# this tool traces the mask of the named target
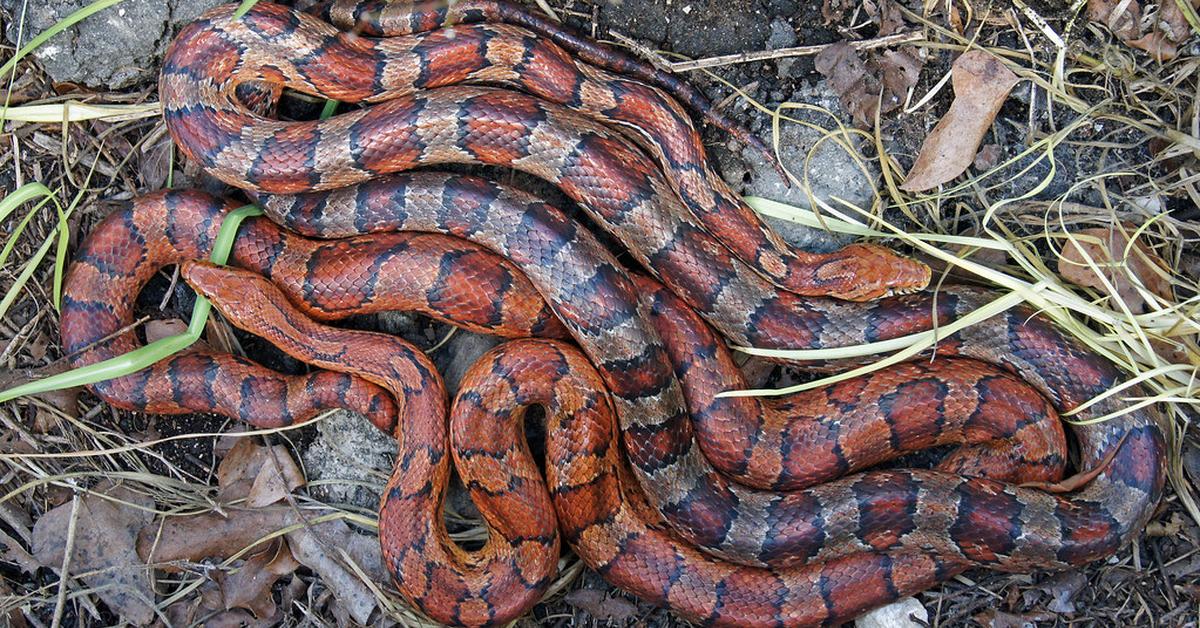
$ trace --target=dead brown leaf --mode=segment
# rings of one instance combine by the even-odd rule
[[[213,575],[220,589],[224,610],[243,608],[249,610],[259,619],[268,619],[276,615],[276,607],[271,590],[278,579],[295,571],[299,565],[282,539],[278,539],[267,548],[249,557],[236,572],[213,571]]]
[[[1130,248],[1127,229],[1114,227],[1086,229],[1075,233],[1076,238],[1064,245],[1058,264],[1058,272],[1067,280],[1081,286],[1107,291],[1105,278],[1116,292],[1108,295],[1121,299],[1133,313],[1145,313],[1149,305],[1136,288],[1135,280],[1151,293],[1167,300],[1173,299],[1173,290],[1167,278],[1169,274],[1167,264],[1151,249],[1139,240]],[[1100,274],[1085,262],[1084,253],[1097,265]]]
[[[986,628],[1037,628],[1037,621],[1052,621],[1058,618],[1053,614],[1046,612],[1034,612],[1017,615],[993,609],[989,609],[974,616],[974,618],[978,623]]]
[[[895,110],[903,101],[909,89],[917,82],[923,63],[909,52],[890,50],[879,53],[871,53],[865,58],[847,42],[840,42],[824,48],[814,59],[815,69],[828,79],[830,87],[838,94],[840,102],[860,128],[870,128],[874,126],[877,111],[882,114]]]
[[[1154,31],[1139,38],[1127,40],[1124,42],[1132,47],[1145,51],[1154,59],[1160,62],[1172,60],[1178,55],[1178,49],[1175,43],[1170,40],[1163,32],[1158,31]]]
[[[1179,43],[1186,41],[1191,34],[1191,28],[1183,12],[1175,0],[1160,0],[1158,14],[1155,26],[1156,30],[1161,33],[1172,42]],[[1191,0],[1192,7],[1200,7],[1200,0]]]
[[[1089,0],[1087,9],[1088,13],[1088,19],[1106,26],[1121,39],[1125,41],[1136,38],[1141,34],[1140,25],[1142,13],[1140,4],[1135,0],[1124,2],[1120,0]]]
[[[153,319],[146,322],[144,327],[144,331],[147,342],[154,342],[158,340],[183,333],[187,330],[188,324],[182,320],[177,318],[169,319]]]
[[[6,389],[57,374],[69,369],[65,361],[59,361],[43,367],[28,369],[0,370],[0,391]],[[79,416],[78,400],[82,389],[77,387],[38,393],[35,397],[64,415],[75,418]],[[33,424],[29,427],[36,433],[46,433],[56,429],[61,421],[61,415],[41,407],[35,407]]]
[[[604,591],[595,589],[581,588],[570,592],[563,598],[568,604],[586,612],[599,621],[617,625],[625,625],[637,616],[638,609],[636,605],[628,600],[618,597],[608,597]]]
[[[141,156],[138,168],[143,188],[153,190],[160,189],[165,186],[172,164],[171,159],[174,152],[171,137],[160,127],[161,135],[151,144],[143,145],[140,152]]]
[[[979,149],[973,162],[973,166],[977,171],[984,172],[996,166],[999,162],[1002,152],[1001,146],[991,143],[983,146]]]
[[[160,568],[171,569],[170,563],[178,561],[196,562],[209,557],[229,557],[250,546],[267,534],[291,526],[298,520],[294,510],[286,507],[263,508],[230,510],[226,515],[215,513],[167,519],[160,525],[147,526],[140,531],[137,540],[137,552],[146,563],[161,563]]]
[[[1010,92],[1020,79],[996,58],[981,50],[972,50],[960,56],[953,65],[951,72],[955,98],[949,110],[934,128],[923,144],[907,179],[900,189],[912,192],[928,190],[951,180],[963,173],[972,163],[983,138]]]
[[[304,485],[304,476],[285,446],[279,445],[268,447],[260,445],[249,439],[241,439],[225,457],[218,468],[217,475],[220,488],[219,497],[223,501],[233,501],[245,498],[248,506],[257,507],[266,506],[282,500],[294,489]]]
[[[1145,51],[1153,58],[1161,62],[1173,59],[1178,55],[1178,48],[1191,36],[1191,29],[1184,14],[1175,0],[1161,0],[1157,5],[1157,11],[1152,7],[1146,12],[1154,15],[1146,31],[1141,5],[1135,0],[1125,3],[1120,0],[1088,0],[1088,18],[1093,21],[1105,25],[1125,44]],[[1200,6],[1200,0],[1192,0],[1192,7]]]
[[[1168,521],[1157,520],[1148,523],[1145,530],[1145,535],[1149,537],[1175,537],[1181,534],[1184,528],[1184,521],[1180,513],[1174,512]]]
[[[135,550],[136,533],[151,519],[152,500],[125,488],[102,484],[80,498],[73,518],[71,502],[46,512],[34,525],[32,546],[34,555],[41,564],[59,571],[65,555],[68,530],[74,517],[75,534],[72,554],[68,563],[68,578],[70,574],[91,572],[81,578],[90,586],[95,589],[111,610],[135,625],[147,624],[154,619],[154,594],[147,570]]]
[[[1077,610],[1073,600],[1087,583],[1087,578],[1081,573],[1077,571],[1070,571],[1055,576],[1038,586],[1042,591],[1050,595],[1052,599],[1047,605],[1048,610],[1057,613],[1073,615]]]
[[[302,564],[320,575],[322,583],[328,587],[351,618],[360,623],[367,622],[376,605],[376,601],[371,590],[350,567],[343,556],[343,551],[374,583],[388,582],[389,575],[384,568],[380,547],[377,538],[355,533],[343,520],[332,520],[313,526],[307,526],[287,534],[288,542],[294,556]]]
[[[9,628],[27,628],[27,623],[20,607],[11,604],[9,610],[5,611],[0,611],[0,619],[5,626]],[[15,599],[13,590],[5,580],[0,579],[0,598]]]
[[[909,89],[916,85],[919,79],[921,70],[924,63],[908,51],[892,50],[886,50],[881,55],[878,62],[880,70],[881,80],[884,87],[885,112],[900,106]]]
[[[830,87],[837,93],[843,106],[852,117],[856,125],[865,128],[873,126],[877,104],[877,89],[873,91],[869,85],[873,82],[868,79],[865,63],[858,52],[847,42],[838,42],[827,47],[814,57],[815,69],[828,79]]]

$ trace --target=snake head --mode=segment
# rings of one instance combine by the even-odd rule
[[[886,247],[865,243],[855,243],[829,255],[830,259],[822,264],[816,271],[818,284],[829,287],[826,294],[835,298],[851,301],[867,301],[887,296],[914,292],[924,289],[931,279],[931,270],[926,264],[901,255]]]
[[[281,291],[265,277],[246,270],[217,265],[206,261],[185,261],[181,267],[181,276],[197,293],[209,299],[221,313],[234,322],[252,317],[260,318],[276,309],[272,304],[288,302]]]

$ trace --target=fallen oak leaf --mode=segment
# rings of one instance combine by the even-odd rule
[[[947,182],[962,174],[971,164],[988,129],[1019,78],[992,55],[980,50],[972,50],[961,55],[954,63],[951,70],[951,79],[955,97],[949,110],[938,123],[924,142],[905,183],[900,186],[903,191],[914,192],[925,191]]]
[[[77,508],[71,503],[64,504],[45,513],[35,524],[33,530],[32,553],[41,564],[58,572],[62,567],[66,555],[68,532],[74,519],[74,540],[67,573],[60,573],[61,578],[71,577],[71,573],[87,573],[79,577],[97,592],[112,611],[135,625],[145,625],[154,619],[154,593],[147,570],[135,550],[136,534],[151,518],[152,500],[123,487],[101,484],[88,493],[79,497]]]

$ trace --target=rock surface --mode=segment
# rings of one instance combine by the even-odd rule
[[[378,506],[383,477],[389,475],[397,447],[395,440],[379,431],[362,416],[346,411],[337,411],[330,417],[317,424],[318,435],[302,455],[309,480],[322,480],[310,488],[314,497],[326,502],[352,504],[371,511]],[[430,354],[444,379],[448,395],[452,397],[457,390],[463,374],[483,353],[500,343],[502,339],[459,330],[439,348]],[[426,339],[430,330],[422,325],[418,319],[400,314],[390,314],[381,318],[381,327],[411,340]],[[469,499],[456,483],[449,496],[457,512],[471,512]]]
[[[780,124],[779,151],[784,165],[803,183],[788,185],[774,167],[757,150],[737,145],[735,153],[727,150],[713,151],[726,182],[746,196],[758,196],[804,208],[811,208],[813,197],[836,208],[845,209],[832,199],[838,198],[869,210],[874,192],[871,181],[878,177],[876,172],[865,173],[862,168],[836,140],[841,137],[843,142],[854,141],[843,136],[831,136],[828,129],[836,129],[836,121],[817,109],[823,108],[840,116],[841,110],[836,95],[822,85],[802,88],[791,95],[788,101],[812,105],[813,109],[787,109],[783,114],[807,123],[801,124],[784,121]],[[769,217],[767,221],[789,241],[800,247],[815,250],[827,250],[845,244],[849,239],[788,221]],[[771,127],[767,125],[760,133],[765,142],[770,142]]]
[[[52,38],[33,52],[54,81],[77,83],[99,89],[123,89],[156,76],[160,57],[178,27],[193,20],[204,11],[222,2],[218,0],[126,0],[102,11]],[[94,0],[0,0],[0,4],[12,17],[5,34],[14,45],[23,44],[81,8],[92,4]]]

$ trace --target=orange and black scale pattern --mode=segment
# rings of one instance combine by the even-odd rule
[[[162,83],[168,122],[183,152],[223,179],[257,193],[328,190],[295,196],[260,195],[270,217],[307,236],[338,237],[400,229],[429,232],[420,243],[392,235],[314,244],[257,220],[235,249],[234,263],[271,276],[280,289],[255,275],[187,263],[184,276],[233,320],[325,370],[292,381],[242,360],[197,351],[95,389],[113,403],[160,413],[202,409],[273,424],[301,420],[323,404],[349,406],[398,436],[402,452],[381,512],[381,541],[398,586],[411,602],[438,621],[471,625],[509,621],[541,593],[557,544],[547,498],[571,547],[611,582],[699,622],[726,625],[808,625],[838,622],[978,565],[1017,571],[1071,566],[1109,555],[1141,529],[1161,495],[1165,475],[1162,418],[1153,406],[1090,424],[1122,406],[1113,395],[1078,412],[1079,469],[1100,471],[1082,489],[1063,495],[1017,485],[1060,478],[1066,453],[1057,414],[1072,410],[1120,381],[1117,369],[1026,309],[1014,309],[941,341],[937,360],[851,380],[833,388],[768,402],[712,396],[743,384],[722,342],[773,348],[839,347],[926,331],[984,306],[994,295],[964,286],[858,304],[796,293],[862,298],[923,285],[929,271],[876,247],[850,249],[849,257],[783,264],[740,250],[733,238],[761,228],[721,225],[742,215],[686,207],[687,179],[708,167],[670,169],[692,157],[663,143],[662,115],[650,113],[649,88],[615,90],[597,67],[553,64],[571,56],[515,25],[482,24],[382,40],[342,35],[301,14],[260,2],[243,23],[231,23],[223,7],[186,30],[170,52]],[[67,281],[61,336],[75,363],[89,363],[134,347],[132,296],[160,265],[204,257],[227,204],[200,193],[174,192],[144,197],[103,222],[84,245]],[[330,319],[387,302],[502,335],[570,336],[583,352],[546,340],[513,342],[480,364],[451,414],[481,416],[503,433],[530,403],[549,407],[548,496],[535,496],[536,472],[516,463],[527,448],[500,435],[455,437],[466,449],[449,449],[440,384],[415,352],[401,349],[395,362],[351,350],[382,341],[314,324],[287,303]],[[560,185],[662,283],[629,274],[595,237],[557,209],[527,194],[469,177],[422,172],[365,180],[378,173],[441,163],[485,163],[520,168]],[[319,123],[282,123],[254,117],[235,100],[238,83],[260,80],[356,102],[396,98]],[[483,470],[467,482],[475,497],[506,505],[481,508],[501,549],[470,557],[444,534],[439,514],[449,458]],[[936,470],[870,471],[830,480],[916,447],[948,441],[968,443]],[[514,75],[539,74],[580,94],[560,106],[493,88],[451,86],[465,81],[531,88]],[[412,6],[388,18],[410,30],[435,28],[452,14]],[[636,122],[642,149],[605,127]],[[469,0],[483,19],[512,10],[495,2]],[[634,114],[606,119],[616,93]],[[476,47],[459,47],[477,25]]]
[[[758,488],[799,487],[817,477],[800,467],[814,456],[779,458],[799,438],[766,433],[766,427],[743,433],[701,421],[698,433],[711,432],[703,451],[692,445],[694,421],[712,407],[725,410],[726,426],[755,421],[767,426],[773,414],[751,400],[711,399],[716,392],[740,387],[740,380],[720,379],[689,399],[669,369],[668,348],[637,311],[637,291],[604,246],[552,206],[494,183],[453,175],[422,172],[369,182],[329,193],[268,198],[264,209],[281,224],[311,235],[344,236],[360,229],[437,231],[474,241],[517,263],[558,314],[605,379],[621,416],[627,450],[654,503],[690,541],[750,564],[791,564],[798,547],[820,545],[800,532],[813,504],[797,497],[747,490],[712,467]],[[1023,539],[1028,557],[997,554],[996,560],[1014,569],[1067,564],[1070,556],[1109,554],[1148,517],[1163,484],[1160,454],[1164,445],[1156,411],[1150,410],[1122,426],[1109,421],[1074,429],[1079,440],[1090,445],[1083,469],[1098,465],[1119,446],[1118,459],[1083,493],[1096,501],[1098,512],[1124,512],[1104,526],[1079,526],[1060,520],[1057,503],[1041,491],[1017,491],[1006,503],[1024,525],[1045,527],[1044,543]],[[995,295],[966,286],[890,298],[863,305],[827,299],[797,299],[785,292],[742,285],[738,302],[761,297],[772,305],[743,308],[740,320],[707,319],[727,337],[747,337],[768,348],[833,347],[891,339],[933,328],[935,318],[941,326],[987,304]],[[1019,373],[1061,411],[1067,411],[1112,387],[1121,377],[1115,366],[1084,350],[1030,311],[1018,308],[942,340],[938,355],[974,358]],[[853,408],[900,414],[906,409],[868,404],[862,391],[849,387],[815,406],[842,418]],[[930,381],[913,370],[910,391],[927,391],[929,408],[944,418],[951,384]],[[968,378],[974,395],[1003,400],[1014,382],[978,372],[979,378]],[[825,439],[834,468],[855,469],[867,465]],[[795,323],[787,326],[761,325],[744,314],[768,309]],[[715,353],[692,337],[678,343],[711,368]],[[1023,401],[1012,406],[1028,417],[1055,416],[1047,406]],[[1098,417],[1118,409],[1120,402],[1109,397],[1080,414]],[[959,495],[927,481],[922,490],[957,504]],[[1077,534],[1091,550],[1057,548],[1058,540]],[[937,374],[968,372],[946,361]],[[664,283],[673,288],[678,275],[664,274]],[[902,442],[911,436],[898,432],[887,441]],[[1008,530],[1014,540],[1023,534],[1022,525]],[[969,402],[958,387],[954,401]],[[1130,509],[1131,496],[1138,495],[1141,503]],[[1046,464],[1062,464],[1049,452]]]
[[[783,287],[804,294],[868,300],[889,291],[919,289],[928,281],[928,269],[879,246],[858,244],[830,254],[811,254],[789,248],[710,169],[698,134],[679,105],[661,91],[575,60],[550,40],[508,24],[456,24],[450,28],[381,39],[349,35],[320,20],[277,5],[261,2],[239,21],[230,21],[231,6],[214,10],[179,33],[165,59],[160,84],[168,127],[183,151],[219,179],[236,186],[271,194],[336,188],[424,163],[482,163],[513,166],[561,185],[568,194],[606,197],[607,205],[593,205],[611,229],[635,226],[637,208],[659,198],[670,198],[680,220],[698,229],[698,222],[757,271]],[[265,121],[237,101],[238,86],[260,81],[344,102],[379,104],[325,121],[290,123]],[[622,151],[618,134],[600,123],[631,128],[658,163],[639,151]],[[478,84],[519,89],[530,95],[484,88],[448,87],[457,84]],[[623,166],[622,180],[612,180],[614,166]],[[658,174],[660,165],[672,175],[665,180]]]

